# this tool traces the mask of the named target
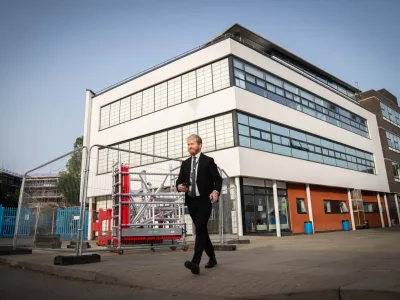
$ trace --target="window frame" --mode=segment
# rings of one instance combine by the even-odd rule
[[[291,82],[267,71],[239,57],[233,55],[233,61],[232,65],[233,71],[233,76],[234,86],[244,89],[248,91],[262,96],[286,106],[295,109],[333,125],[364,137],[370,139],[370,133],[367,120],[362,117],[357,115],[333,102],[319,96]],[[264,80],[266,84],[266,88],[261,88],[260,85],[246,80],[246,75],[245,66],[248,65],[264,73]],[[284,89],[286,95],[287,90],[284,87],[286,82],[290,88],[295,87],[299,90],[297,96],[299,96],[301,109],[300,110],[290,105],[293,100],[292,98],[280,95],[276,91],[277,88]],[[239,70],[245,74],[244,79],[240,79],[245,83],[244,87],[237,85],[235,80],[240,78],[235,76],[235,70]],[[266,76],[272,77],[282,82],[282,86],[267,80]],[[348,125],[346,127],[340,117],[348,120],[348,124],[351,124],[351,120],[356,120],[358,125]],[[257,87],[263,90],[263,93],[257,93],[254,88],[248,88],[246,84],[249,84]],[[322,113],[318,108],[318,105],[322,107],[320,103],[316,103],[318,98],[318,102],[324,101],[325,106]],[[243,66],[243,69],[239,69],[235,67],[235,62],[240,61]],[[274,88],[267,88],[269,84]],[[288,91],[293,95],[292,89]],[[307,104],[309,102],[311,106]]]
[[[354,148],[331,140],[324,137],[317,136],[289,126],[280,124],[267,119],[264,119],[242,111],[236,110],[236,118],[238,128],[248,131],[249,135],[244,135],[243,130],[236,133],[238,136],[238,146],[244,147],[257,150],[291,157],[324,164],[350,170],[352,170],[368,174],[376,175],[375,163],[373,154],[360,149]],[[274,150],[270,151],[252,147],[251,140],[258,140],[264,142],[272,143],[274,149],[274,145],[287,147],[308,153],[305,158],[293,155],[293,151],[283,153]],[[262,124],[263,122],[270,125],[270,130],[252,126],[250,120],[258,119],[259,122],[252,121],[254,125],[257,123]],[[306,138],[306,142],[292,137],[292,130],[297,134],[304,134]],[[261,137],[250,136],[251,129],[261,132]],[[315,155],[322,157],[322,162],[316,159],[311,159],[309,154],[313,154],[313,158],[316,158]],[[248,144],[244,145],[240,142],[244,138],[250,139]],[[284,129],[281,134],[271,131],[275,128],[280,129]],[[271,135],[271,140],[266,140],[263,136]],[[288,140],[290,143],[284,143],[282,139]],[[297,142],[300,146],[296,146]]]
[[[332,215],[338,214],[342,215],[343,214],[349,214],[350,212],[349,207],[346,200],[340,200],[324,199],[324,213],[327,214],[334,214]],[[327,212],[325,204],[326,202],[333,203],[337,204],[338,205],[334,207],[336,208],[334,209],[339,208],[339,212]],[[341,212],[341,203],[344,203],[346,207],[347,212]],[[332,204],[331,206],[331,210],[333,210],[332,208]]]
[[[307,214],[307,208],[305,200],[305,198],[296,198],[296,202],[297,214]],[[298,201],[303,201],[304,207],[304,212],[299,211],[299,202],[300,204],[302,203]]]

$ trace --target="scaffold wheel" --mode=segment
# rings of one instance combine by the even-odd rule
[[[183,251],[186,252],[188,251],[188,247],[183,247]]]
[[[170,246],[170,250],[174,251],[178,248],[176,246],[172,246],[171,248]]]
[[[116,252],[120,255],[123,255],[124,254],[124,250],[119,250]]]

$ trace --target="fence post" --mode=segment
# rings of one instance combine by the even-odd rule
[[[53,208],[52,224],[52,229],[51,230],[53,236],[54,233],[54,227],[55,215],[56,207]]]
[[[13,248],[15,251],[17,244],[18,237],[19,223],[20,217],[24,191],[25,182],[26,178],[26,174],[24,174],[21,186],[19,198],[18,207],[17,211],[15,227],[13,241]]]
[[[219,197],[219,228],[220,246],[221,244],[222,246],[224,237],[223,236],[223,224],[224,220],[223,219],[224,215],[223,208],[223,191],[224,179],[222,178],[223,176],[223,171],[220,169],[219,168],[220,175],[222,179],[222,186]]]
[[[76,255],[81,257],[83,250],[83,236],[84,232],[85,220],[84,213],[86,205],[86,194],[89,170],[90,154],[88,151],[87,147],[82,147],[82,166],[84,166],[83,177],[81,174],[80,193],[80,215],[78,229],[78,234],[76,246]]]
[[[1,204],[0,205],[0,237],[2,237],[3,231],[3,218],[4,210]]]
[[[37,210],[35,224],[34,238],[34,242],[33,246],[35,249],[36,245],[36,241],[37,229],[40,216],[40,205],[41,205],[39,202],[39,207],[38,205]]]

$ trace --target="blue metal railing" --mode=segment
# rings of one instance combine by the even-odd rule
[[[60,234],[62,240],[70,240],[77,239],[79,224],[80,208],[56,208],[55,231],[55,233]],[[52,221],[52,216],[44,214],[40,215],[40,210],[29,208],[22,208],[21,213],[18,236],[34,236],[35,232],[35,226],[37,225],[39,229],[43,229],[42,227],[48,226]],[[16,222],[17,208],[11,207],[4,207],[0,204],[0,238],[10,238],[14,236],[15,226]],[[87,237],[88,231],[88,213],[86,210],[85,215],[85,220],[84,237]],[[37,215],[39,212],[39,218],[37,223],[36,221]]]

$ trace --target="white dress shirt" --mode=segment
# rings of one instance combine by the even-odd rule
[[[193,163],[193,157],[192,155],[191,159],[190,180],[191,185],[190,190],[190,192],[193,186],[194,185],[196,189],[196,196],[200,196],[200,194],[198,190],[197,183],[192,184],[191,179],[192,181],[192,177]],[[200,154],[201,156],[201,152],[199,152],[199,153],[195,155],[196,159],[196,164],[195,168],[196,176],[196,181],[197,179],[198,169]]]

